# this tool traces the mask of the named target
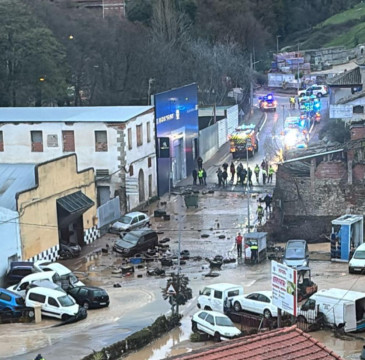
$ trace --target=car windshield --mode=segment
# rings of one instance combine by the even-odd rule
[[[25,304],[24,299],[22,298],[16,298],[16,300],[15,300],[18,306],[19,305],[24,306]]]
[[[61,305],[61,306],[66,307],[73,306],[75,304],[72,298],[67,295],[59,297],[58,296],[58,300]]]
[[[304,248],[287,248],[286,250],[285,257],[286,259],[295,260],[304,259],[305,257],[305,255]]]
[[[230,319],[226,317],[216,317],[216,325],[219,326],[233,327],[234,325]]]
[[[97,297],[105,296],[107,295],[105,291],[101,289],[99,290],[95,290],[94,292],[94,296]]]
[[[361,250],[359,250],[355,252],[354,257],[356,259],[365,259],[365,251]]]
[[[132,217],[126,216],[124,216],[120,218],[119,221],[120,222],[124,224],[130,224],[132,220]]]
[[[136,244],[138,241],[138,237],[130,233],[128,233],[123,236],[122,241],[128,242],[128,243],[132,244]]]

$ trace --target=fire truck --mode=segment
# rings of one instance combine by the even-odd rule
[[[232,133],[229,137],[230,145],[230,151],[233,158],[246,158],[247,154],[251,157],[258,151],[258,141],[256,135],[255,129],[255,125],[242,125],[236,129],[236,131]]]

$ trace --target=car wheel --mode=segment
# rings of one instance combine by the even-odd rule
[[[265,318],[269,319],[270,317],[271,319],[272,315],[270,311],[271,310],[265,309],[263,314]]]
[[[71,316],[67,314],[63,314],[61,318],[62,321],[67,321],[70,317]]]
[[[353,268],[349,267],[349,274],[353,274],[354,272]]]
[[[221,337],[219,333],[220,332],[215,332],[214,337],[214,342],[220,342],[221,341]]]
[[[87,311],[89,308],[89,303],[86,301],[83,302],[83,306]]]
[[[234,310],[237,312],[243,311],[242,310],[241,304],[237,301],[235,302],[234,303]]]
[[[198,330],[197,323],[196,322],[192,320],[192,330],[193,332],[197,332]]]
[[[28,313],[28,317],[30,318],[34,318],[35,314],[33,310],[30,310]]]
[[[303,316],[301,315],[297,317],[297,323],[302,324],[303,324],[307,323],[307,319]]]
[[[212,310],[209,306],[205,306],[204,310],[212,311],[210,310]]]
[[[319,92],[317,95],[318,98],[321,98],[322,97],[322,93]]]

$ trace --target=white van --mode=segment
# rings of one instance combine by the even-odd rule
[[[283,260],[283,264],[295,268],[305,266],[309,266],[309,253],[308,246],[306,240],[296,239],[294,240],[288,240],[285,249]]]
[[[359,272],[361,273],[365,271],[365,243],[357,247],[357,248],[354,254],[349,263],[349,271],[350,275],[352,273]]]
[[[86,285],[80,281],[74,274],[70,269],[59,263],[52,263],[42,260],[40,260],[34,263],[34,267],[37,271],[44,272],[54,271],[59,275],[61,282],[61,287],[65,290],[71,287],[71,288],[75,287],[84,286]]]
[[[18,284],[9,287],[6,289],[14,292],[22,296],[23,297],[25,297],[27,289],[28,289],[30,284],[37,281],[42,281],[47,280],[56,284],[59,285],[61,284],[61,280],[59,275],[54,271],[50,271],[46,272],[40,272],[32,274],[29,275],[24,277]]]
[[[343,327],[345,332],[351,332],[365,329],[365,293],[341,289],[332,288],[328,290],[321,290],[311,296],[297,311],[297,317],[298,321],[302,321],[310,323],[314,323],[317,318],[321,315],[323,315],[327,324],[338,327]]]
[[[28,290],[25,300],[26,306],[33,307],[36,305],[41,305],[41,311],[42,315],[56,318],[61,319],[65,321],[74,316],[78,315],[80,308],[79,306],[72,297],[60,291],[46,288],[39,287],[35,287]]]
[[[210,310],[217,311],[223,313],[225,312],[225,308],[231,307],[234,299],[238,296],[243,296],[244,291],[242,286],[228,283],[220,283],[207,286],[201,291],[199,296],[197,305],[199,309],[206,310]]]

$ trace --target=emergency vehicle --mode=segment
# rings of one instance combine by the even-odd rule
[[[258,141],[256,135],[255,129],[255,125],[251,124],[252,125],[243,125],[235,129],[237,130],[230,135],[229,134],[230,148],[230,152],[233,158],[244,158],[248,155],[249,156],[253,156],[258,150]]]
[[[261,97],[259,97],[259,105],[260,109],[264,111],[267,110],[271,110],[276,111],[277,106],[277,102],[274,98],[273,94],[271,93],[270,93],[265,96]]]

